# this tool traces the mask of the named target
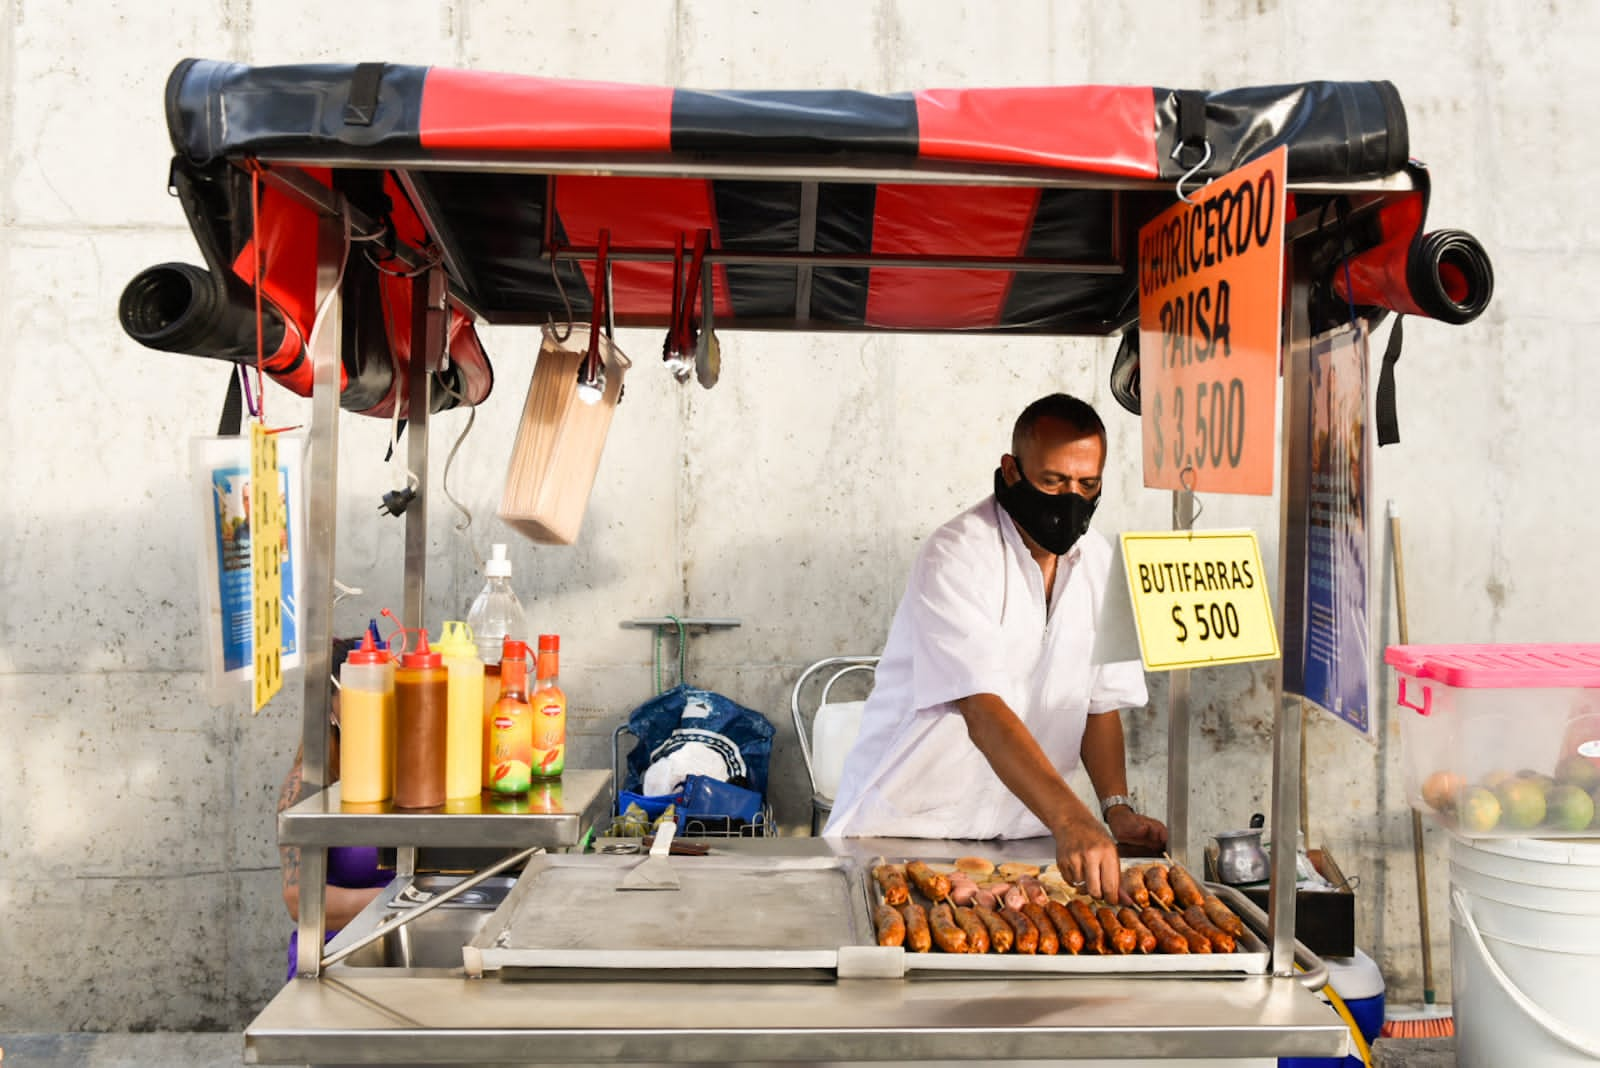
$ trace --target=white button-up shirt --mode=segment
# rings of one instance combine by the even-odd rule
[[[1044,825],[1007,789],[972,742],[955,701],[979,693],[997,694],[1019,717],[1064,777],[1076,767],[1087,716],[1145,704],[1148,699],[1141,665],[1136,661],[1097,665],[1092,662],[1097,622],[1110,570],[1112,546],[1092,529],[1059,561],[1048,611],[1042,574],[1011,519],[992,496],[936,530],[916,558],[906,590],[896,612],[863,715],[861,732],[848,755],[825,835],[988,839],[1045,836]]]

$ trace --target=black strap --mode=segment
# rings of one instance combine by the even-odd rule
[[[1176,148],[1179,152],[1192,148],[1201,153],[1206,140],[1206,98],[1203,92],[1192,90],[1174,90],[1173,94],[1177,115]],[[1178,160],[1186,166],[1186,162]]]
[[[1397,420],[1395,390],[1394,367],[1400,356],[1402,344],[1402,326],[1403,316],[1397,315],[1389,336],[1386,349],[1383,355],[1376,395],[1376,420],[1379,446],[1398,443],[1400,439]]]
[[[232,367],[229,373],[229,381],[216,434],[220,437],[238,436],[241,430],[242,412],[242,395],[239,367]]]
[[[380,83],[386,64],[379,62],[358,64],[352,77],[349,96],[343,117],[345,125],[371,126],[376,114]]]

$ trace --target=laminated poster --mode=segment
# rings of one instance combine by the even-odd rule
[[[1307,698],[1364,733],[1371,730],[1369,567],[1370,554],[1369,461],[1367,403],[1368,336],[1365,326],[1340,329],[1312,339],[1309,371],[1310,468],[1305,575],[1301,693]]]
[[[212,702],[218,704],[250,697],[254,671],[251,545],[249,527],[250,475],[249,441],[248,437],[198,437],[191,442],[192,472],[199,524],[201,603],[204,611],[207,686]],[[300,571],[296,551],[303,529],[303,436],[281,435],[278,441],[280,498],[284,520],[280,590],[282,670],[299,666],[298,615]]]

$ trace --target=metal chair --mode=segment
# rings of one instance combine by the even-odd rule
[[[873,674],[879,660],[878,656],[836,656],[820,660],[807,667],[797,679],[791,694],[791,707],[797,738],[812,789],[811,834],[818,835],[831,811],[834,799],[829,782],[819,782],[819,769],[825,773],[840,762],[859,730],[859,702],[840,702],[832,706],[837,722],[831,720],[826,739],[814,734],[819,720],[830,705],[829,696],[835,684],[844,676],[854,673]],[[808,682],[826,675],[817,701],[810,703],[803,692]],[[819,751],[816,744],[822,740],[827,751]]]

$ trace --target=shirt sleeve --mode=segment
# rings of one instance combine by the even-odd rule
[[[1006,664],[999,623],[1003,583],[1001,576],[986,574],[986,568],[954,538],[936,536],[918,557],[906,606],[911,635],[914,706],[919,711],[981,693],[993,693],[1010,703],[1014,702],[1013,682]]]
[[[1142,662],[1135,660],[1103,664],[1097,670],[1089,706],[1089,714],[1099,714],[1126,708],[1141,708],[1149,702]]]

